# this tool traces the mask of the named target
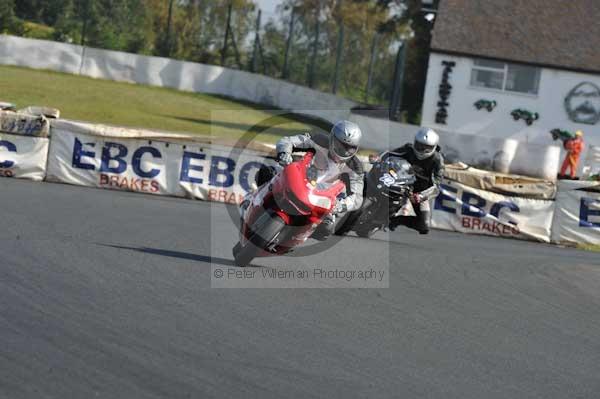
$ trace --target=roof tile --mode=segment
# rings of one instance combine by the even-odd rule
[[[600,72],[600,0],[441,0],[433,34],[432,50],[444,51],[535,64],[553,66],[559,68]]]

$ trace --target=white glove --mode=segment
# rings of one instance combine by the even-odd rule
[[[282,152],[278,154],[278,163],[282,166],[284,167],[292,163],[293,161],[293,159],[290,153],[284,152]]]

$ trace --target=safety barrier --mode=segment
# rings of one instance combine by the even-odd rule
[[[243,149],[219,142],[210,137],[194,138],[190,136],[116,127],[63,120],[48,120],[38,116],[0,112],[0,129],[11,133],[0,133],[0,176],[44,180],[86,186],[232,203],[239,203],[245,194],[254,188],[254,176],[263,164],[272,164],[273,160],[264,156],[271,153],[271,147],[258,145]],[[512,195],[489,191],[491,186],[486,177],[471,179],[457,179],[457,174],[448,173],[442,192],[434,202],[432,223],[434,228],[470,233],[532,240],[544,242],[570,242],[600,244],[600,183],[588,182],[560,182],[555,201],[550,197],[554,191],[544,186],[537,199],[525,198],[532,195],[519,184]],[[476,180],[487,189],[483,190],[463,183]],[[540,191],[539,182],[534,181],[535,190]],[[496,188],[510,186],[499,184]]]
[[[224,202],[238,203],[245,194],[254,188],[254,176],[263,164],[271,162],[265,158],[265,150],[233,148],[210,142],[210,138],[196,139],[183,136],[66,121],[54,121],[52,131],[46,180],[77,185]]]
[[[47,119],[41,116],[26,115],[0,111],[0,176],[5,177],[23,178],[38,181],[43,180],[46,174],[46,169],[49,141],[48,137],[49,123]]]
[[[593,244],[600,245],[600,182],[578,181],[561,181],[558,186],[559,190],[556,199],[556,209],[553,222],[552,237],[552,242],[564,242]]]
[[[523,239],[544,242],[550,242],[552,222],[555,206],[555,201],[534,199],[503,195],[473,188],[445,178],[441,192],[435,200],[432,215],[432,227],[443,230],[457,231],[464,233]]]

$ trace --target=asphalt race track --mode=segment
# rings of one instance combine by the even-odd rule
[[[346,237],[321,254],[257,260],[254,266],[291,267],[313,264],[343,263],[349,260],[381,262],[391,259],[388,289],[211,289],[211,267],[233,268],[230,250],[236,240],[235,229],[223,205],[195,201],[43,183],[2,179],[0,183],[0,398],[274,398],[600,398],[600,254],[531,243],[439,232],[423,238],[405,229],[391,234],[391,242]]]

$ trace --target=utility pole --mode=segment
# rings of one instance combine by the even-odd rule
[[[404,78],[404,66],[406,54],[406,41],[403,41],[398,49],[393,80],[393,89],[390,102],[389,119],[397,121],[401,119],[402,95],[402,89]]]
[[[368,77],[365,91],[364,102],[368,103],[370,88],[371,90],[372,81],[373,69],[376,52],[378,39],[379,39],[379,33],[375,32],[372,40],[371,49],[370,59],[368,69]]]
[[[313,88],[314,84],[314,80],[315,66],[318,48],[318,42],[320,34],[320,16],[322,0],[319,0],[318,6],[316,10],[315,17],[316,22],[315,31],[315,36],[312,49],[312,54],[309,66],[308,73],[307,82],[309,87]]]
[[[261,42],[259,37],[258,44],[258,48],[261,61],[263,74],[267,75],[267,72],[264,54],[262,43]]]
[[[198,12],[199,33],[198,38],[199,38],[203,37],[204,29],[204,8],[205,10],[204,4],[205,0],[194,0],[194,6],[195,8]]]
[[[294,27],[295,17],[295,8],[296,7],[292,6],[289,28],[288,36],[286,44],[285,52],[283,69],[282,74],[282,79],[287,79],[289,76],[289,55],[291,47],[292,40]]]
[[[231,35],[232,47],[233,45],[235,60],[236,58],[236,65],[237,63],[239,70],[243,69],[241,62],[240,56],[237,45],[235,40],[235,36],[230,26]]]
[[[336,59],[334,77],[333,85],[332,90],[333,94],[336,94],[338,89],[340,72],[342,56],[343,51],[344,35],[344,26],[342,12],[342,0],[338,0],[339,27],[338,36],[338,40],[336,52]]]
[[[82,29],[81,37],[81,41],[80,42],[81,46],[85,46],[86,32],[87,30],[88,16],[86,15],[85,14]]]
[[[228,7],[227,21],[226,26],[224,41],[223,47],[221,53],[221,66],[224,66],[225,64],[226,55],[228,47],[229,37],[230,31],[230,27],[232,8],[232,4],[230,3]]]
[[[81,46],[85,46],[87,32],[88,22],[90,16],[92,4],[91,6],[91,0],[87,0],[85,3],[84,7],[83,22],[81,34],[81,38],[80,42]]]
[[[166,42],[165,50],[166,52],[165,56],[170,57],[171,55],[171,40],[172,20],[172,16],[173,6],[174,0],[170,0],[169,4],[168,13],[167,27]]]
[[[253,52],[252,57],[249,68],[251,72],[255,72],[256,70],[257,62],[257,58],[260,45],[260,38],[259,33],[260,35],[261,15],[261,11],[259,8],[256,23],[256,31],[254,43],[253,48]],[[263,63],[264,65],[264,61],[263,59]]]
[[[225,63],[228,47],[229,42],[229,38],[231,35],[231,40],[237,65],[239,69],[243,69],[234,34],[231,27],[232,3],[230,3],[228,7],[228,12],[226,28],[223,47],[221,53],[221,65],[225,67]]]

